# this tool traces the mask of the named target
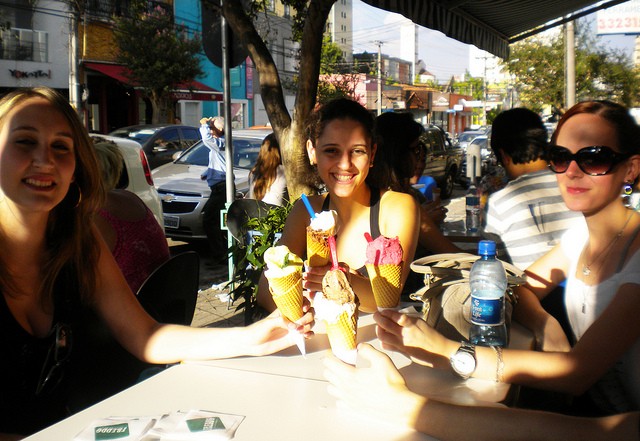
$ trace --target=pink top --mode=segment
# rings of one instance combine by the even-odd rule
[[[169,249],[163,229],[158,223],[150,210],[146,206],[146,218],[136,221],[127,221],[116,217],[104,209],[99,210],[99,214],[111,225],[115,232],[117,238],[112,253],[126,280],[135,294],[146,279],[156,268],[169,259]]]

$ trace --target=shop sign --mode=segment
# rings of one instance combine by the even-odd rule
[[[51,79],[51,70],[45,71],[41,70],[29,71],[23,71],[15,69],[9,69],[10,75],[16,79],[35,78],[46,78]]]

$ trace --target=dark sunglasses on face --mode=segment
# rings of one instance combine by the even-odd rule
[[[569,167],[571,162],[575,161],[579,168],[585,173],[592,176],[596,176],[605,175],[611,172],[616,165],[630,156],[616,152],[609,147],[603,146],[594,146],[584,147],[574,154],[569,149],[556,145],[550,147],[548,156],[549,164],[549,168],[556,173],[565,173]]]
[[[71,352],[72,344],[72,335],[71,328],[65,324],[57,323],[53,331],[55,339],[49,349],[44,363],[41,372],[36,391],[36,395],[40,395],[44,392],[49,392],[56,388],[62,379],[64,374],[64,365],[69,357]]]

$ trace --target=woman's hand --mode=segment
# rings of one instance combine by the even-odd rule
[[[311,293],[320,292],[322,291],[322,281],[326,272],[331,269],[331,264],[328,264],[324,266],[314,267],[310,267],[305,264],[305,269],[303,272],[303,289],[310,291]]]
[[[451,342],[428,325],[424,320],[391,310],[383,310],[374,314],[374,319],[377,324],[376,333],[381,342],[384,349],[392,350],[404,353],[412,357],[431,363],[438,360],[437,355],[449,359],[451,347],[450,342],[455,346],[456,342]]]
[[[243,329],[250,335],[251,344],[254,348],[251,355],[268,355],[290,347],[294,344],[294,340],[288,336],[289,332],[296,332],[301,334],[306,338],[311,338],[314,334],[312,330],[314,323],[314,310],[311,308],[306,298],[303,306],[304,316],[295,322],[292,322],[282,315],[279,310],[274,311],[267,317]]]
[[[369,362],[371,367],[365,368],[356,368],[342,362],[333,356],[327,357],[324,362],[325,368],[324,374],[330,385],[328,389],[329,393],[338,399],[338,405],[343,405],[365,413],[371,416],[407,426],[411,426],[416,415],[427,400],[415,394],[408,390],[404,379],[387,355],[383,354],[367,344],[361,344],[358,348],[359,357]]]

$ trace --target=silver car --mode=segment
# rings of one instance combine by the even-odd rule
[[[171,163],[163,165],[152,171],[153,178],[162,202],[165,231],[168,237],[182,240],[201,239],[207,239],[202,225],[203,209],[210,195],[210,189],[206,182],[200,178],[208,166],[209,149],[200,141],[187,150]],[[233,152],[234,180],[236,188],[236,198],[242,198],[248,193],[248,176],[255,163],[263,140],[271,131],[261,129],[233,130]]]

